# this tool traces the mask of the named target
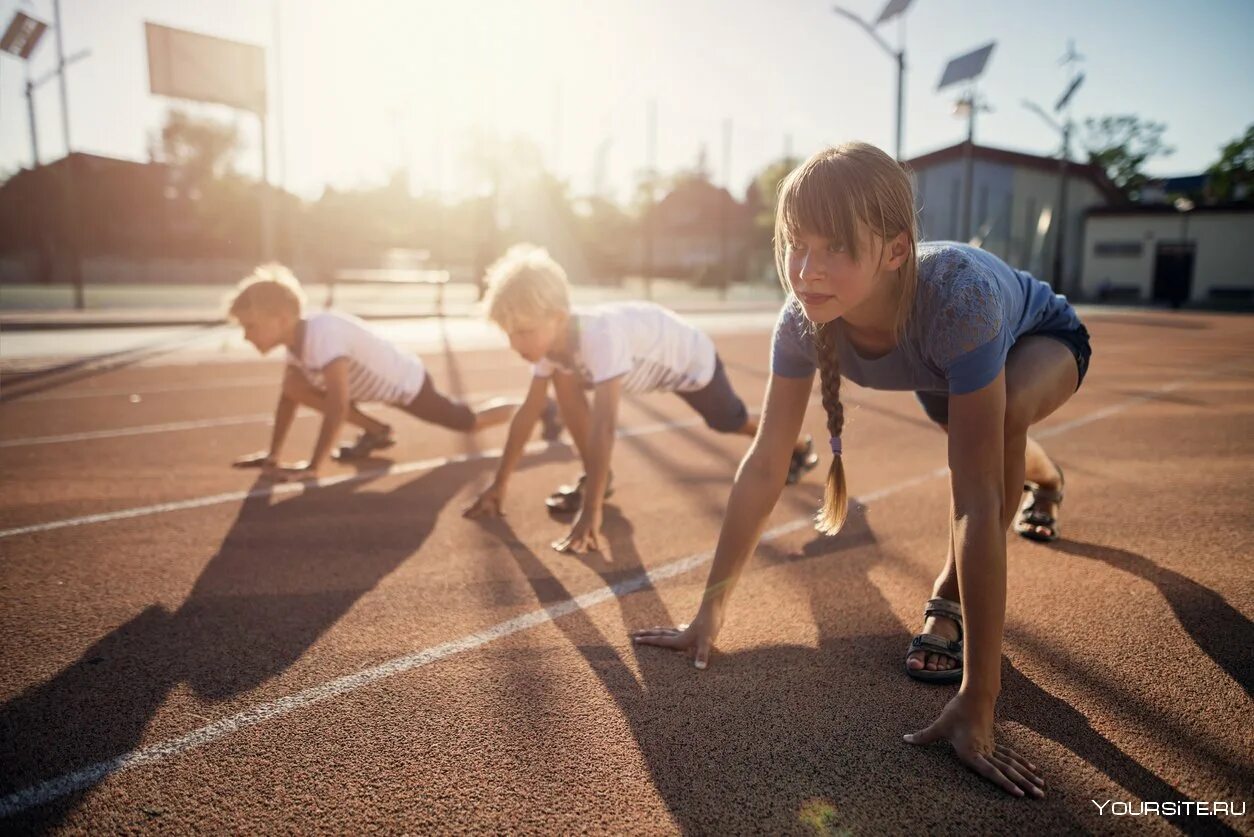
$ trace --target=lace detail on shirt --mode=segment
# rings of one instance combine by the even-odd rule
[[[1003,327],[1004,320],[996,277],[982,265],[957,249],[944,248],[925,254],[920,265],[920,280],[927,274],[926,306],[934,313],[920,322],[932,360],[942,368],[947,368],[954,360],[994,339]]]

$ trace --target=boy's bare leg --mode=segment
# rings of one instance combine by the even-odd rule
[[[759,421],[757,416],[751,413],[743,426],[734,432],[740,435],[755,437],[757,433],[759,425]],[[794,453],[802,454],[808,451],[811,442],[808,438],[803,436],[797,440],[794,446]]]
[[[289,398],[304,406],[324,413],[325,392],[316,387],[301,374],[293,370],[288,370],[283,380],[283,392]],[[362,412],[355,403],[351,403],[346,420],[373,435],[390,436],[391,432],[390,426]]]
[[[509,422],[522,403],[521,401],[502,398],[496,398],[486,402],[474,409],[475,421],[470,432],[476,432],[494,426]]]

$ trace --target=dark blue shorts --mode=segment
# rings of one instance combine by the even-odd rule
[[[705,421],[708,427],[718,432],[731,433],[740,430],[748,420],[748,411],[746,406],[733,390],[720,357],[716,356],[716,366],[714,374],[709,383],[700,390],[689,392],[677,392]]]
[[[1031,332],[1022,336],[1041,336],[1050,338],[1062,343],[1073,353],[1077,366],[1078,374],[1077,391],[1085,378],[1092,353],[1089,334],[1084,325],[1080,324],[1078,328]],[[935,423],[948,426],[948,394],[941,392],[926,392],[920,391],[915,393],[927,416]]]
[[[423,384],[417,396],[407,404],[401,407],[404,411],[422,420],[456,431],[469,432],[473,429],[476,419],[474,411],[464,403],[443,394],[433,382],[429,370],[425,376]]]

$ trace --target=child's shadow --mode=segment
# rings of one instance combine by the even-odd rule
[[[1076,556],[1103,562],[1114,568],[1130,573],[1155,585],[1193,641],[1249,695],[1254,688],[1254,624],[1233,607],[1218,593],[1177,572],[1160,566],[1140,555],[1119,548],[1062,539],[1051,544],[1051,548]]]
[[[66,669],[0,706],[0,794],[7,795],[90,765],[77,791],[28,811],[5,824],[40,830],[53,828],[80,804],[92,787],[116,768],[109,761],[140,746],[149,724],[173,689],[183,683],[206,702],[224,701],[244,693],[285,672],[366,593],[421,548],[449,499],[486,464],[470,462],[433,470],[386,493],[359,494],[371,478],[309,490],[278,502],[269,493],[247,498],[216,554],[208,561],[185,601],[174,611],[155,603],[99,640]],[[199,727],[204,719],[182,719],[180,727]]]
[[[1028,809],[960,766],[946,745],[919,750],[901,742],[901,734],[921,728],[934,719],[954,692],[908,681],[902,665],[909,636],[869,574],[887,556],[860,511],[837,538],[816,537],[797,554],[764,544],[771,572],[791,579],[802,602],[807,599],[818,631],[817,645],[776,645],[713,655],[710,670],[695,673],[689,660],[660,648],[635,648],[639,678],[584,610],[562,607],[573,595],[502,519],[484,523],[507,547],[557,627],[586,661],[631,727],[660,797],[685,833],[727,833],[862,829],[869,823],[932,830],[954,826],[952,818],[960,809],[964,826],[974,831],[1003,831],[1008,815],[1029,816],[1050,830],[1091,830],[1093,823],[1078,816],[1071,801],[1055,796]],[[1182,795],[1094,730],[1082,714],[1006,664],[1000,713],[1062,744],[1141,799],[1182,799]],[[585,559],[615,591],[627,629],[675,623],[646,576],[634,544],[631,524],[612,506],[606,506],[603,529],[613,561],[592,554]],[[516,662],[510,693],[549,694],[531,660]],[[543,741],[561,731],[543,729],[544,719],[529,713],[530,734]],[[1179,827],[1233,833],[1222,822],[1175,821]],[[753,578],[746,577],[735,594],[742,608],[751,607]],[[727,641],[735,629],[730,618],[720,637]]]

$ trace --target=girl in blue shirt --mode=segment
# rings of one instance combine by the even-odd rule
[[[775,229],[776,266],[789,295],[776,326],[766,401],[758,434],[737,473],[702,604],[692,624],[681,628],[651,628],[634,633],[636,642],[685,651],[702,670],[724,620],[727,599],[782,490],[793,445],[802,424],[815,372],[819,372],[833,458],[816,528],[833,535],[845,522],[847,496],[840,443],[844,417],[840,396],[841,376],[870,388],[915,391],[929,417],[947,431],[953,508],[949,554],[925,608],[923,629],[906,650],[905,672],[918,680],[962,683],[936,721],[904,739],[916,745],[948,738],[961,762],[1013,795],[1044,796],[1044,782],[1029,761],[995,739],[993,721],[1000,684],[1000,660],[1006,596],[1006,532],[1012,521],[1018,534],[1043,541],[1057,537],[1063,475],[1027,430],[1065,404],[1084,378],[1090,354],[1088,335],[1069,303],[1043,283],[981,250],[952,242],[917,242],[913,193],[908,171],[876,147],[856,142],[817,153],[789,175],[781,186]]]

